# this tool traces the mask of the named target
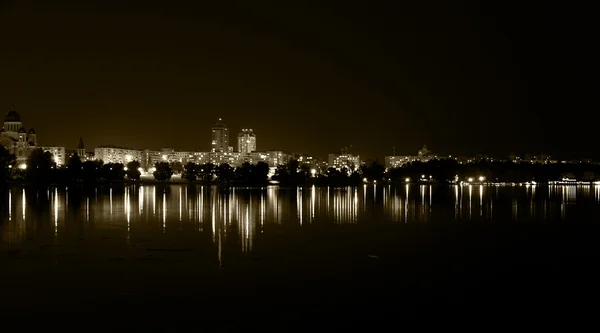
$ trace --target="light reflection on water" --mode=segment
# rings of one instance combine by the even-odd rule
[[[386,185],[334,188],[311,187],[287,189],[270,186],[262,189],[203,187],[194,188],[174,185],[165,187],[153,186],[127,186],[93,190],[83,193],[79,190],[54,189],[39,191],[14,188],[4,194],[0,223],[2,249],[16,247],[28,238],[46,237],[48,230],[55,242],[70,235],[73,229],[78,236],[109,230],[132,242],[141,235],[158,234],[165,235],[199,233],[207,234],[218,249],[219,256],[228,237],[237,237],[243,252],[252,252],[256,238],[271,226],[290,227],[304,227],[319,223],[356,224],[389,221],[397,223],[442,223],[449,220],[498,221],[548,221],[572,218],[597,218],[600,213],[600,185],[574,186],[524,186],[510,187],[423,185],[390,186]]]

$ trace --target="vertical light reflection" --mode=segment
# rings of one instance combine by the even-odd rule
[[[212,210],[211,208],[212,214],[212,227],[213,239],[213,243],[216,239],[216,213],[217,209],[216,205],[216,201],[214,197],[214,192],[211,196],[211,202]]]
[[[144,203],[144,186],[140,186],[139,196],[138,211],[140,216],[142,215]]]
[[[472,219],[472,185],[469,185],[469,219]]]
[[[356,188],[353,189],[354,195],[354,199],[353,214],[355,222],[357,222],[358,218],[358,193]]]
[[[124,195],[125,204],[124,202],[126,216],[127,224],[127,240],[131,239],[130,238],[130,191],[129,187],[126,187],[125,190],[125,197]]]
[[[265,194],[262,190],[261,192],[260,199],[260,218],[261,234],[263,231],[263,229],[266,211],[265,202]]]
[[[55,189],[53,207],[54,205],[54,233],[55,237],[57,235],[58,223],[58,194],[57,189]]]
[[[113,194],[113,190],[111,187],[109,190],[109,203],[110,211],[110,215],[112,218],[113,210],[113,200],[112,202],[113,197],[112,192]]]
[[[181,223],[182,219],[182,197],[183,199],[182,193],[182,189],[180,186],[179,191],[179,220]]]
[[[429,185],[428,192],[429,190],[429,209],[431,212],[432,207],[431,209],[432,201],[432,185]]]
[[[375,183],[373,186],[373,197],[374,195],[373,203],[376,203],[377,199],[377,194],[376,190],[377,186]]]
[[[86,222],[89,222],[90,214],[90,199],[88,196],[86,199]]]
[[[10,189],[8,193],[8,209],[9,213],[8,220],[11,221],[12,219],[12,189]]]
[[[297,211],[299,222],[302,227],[303,224],[303,220],[302,201],[302,188],[298,187],[297,190]]]
[[[512,202],[512,207],[513,219],[517,220],[518,218],[518,203],[516,199],[513,199]]]
[[[22,218],[24,222],[26,219],[26,200],[25,189],[23,189],[22,192]]]
[[[405,201],[404,216],[404,220],[406,224],[408,221],[408,209],[409,191],[409,184],[406,184],[405,187]]]
[[[316,192],[315,185],[312,185],[311,192],[311,222],[314,221],[315,215],[315,208]]]
[[[363,211],[366,211],[367,207],[366,208],[367,204],[367,198],[366,200],[367,192],[366,185],[367,184],[363,185]],[[329,191],[328,194],[329,196]]]
[[[153,214],[154,217],[156,214],[156,193],[157,189],[156,186],[153,187],[152,196]]]
[[[249,205],[246,206],[245,219],[245,243],[246,251],[250,251],[251,249],[250,244],[249,225]]]
[[[458,185],[454,185],[455,203],[455,219],[458,219],[459,213],[459,187]]]
[[[163,202],[162,209],[163,221],[162,225],[163,233],[166,233],[166,218],[167,212],[166,197],[166,193],[163,192],[163,199],[162,197]]]
[[[480,216],[481,218],[483,211],[483,193],[484,189],[483,185],[479,185],[479,199]]]

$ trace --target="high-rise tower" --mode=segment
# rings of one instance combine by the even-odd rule
[[[243,153],[250,153],[254,151],[256,151],[256,135],[254,134],[252,129],[243,129],[241,130],[243,131],[238,134],[238,152]]]
[[[211,152],[229,152],[229,136],[228,127],[223,123],[221,118],[219,118],[217,123],[212,126],[212,137]]]

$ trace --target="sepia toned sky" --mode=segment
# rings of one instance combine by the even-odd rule
[[[315,6],[305,2],[242,2],[210,4],[199,1],[62,1],[59,5],[26,0],[1,2],[0,9],[0,111],[5,112],[15,103],[26,128],[35,127],[41,145],[63,145],[73,149],[82,135],[89,150],[102,143],[153,149],[168,147],[184,150],[210,150],[210,127],[220,116],[229,127],[233,138],[243,128],[254,128],[259,150],[276,149],[324,156],[351,145],[354,152],[373,159],[391,155],[394,147],[398,155],[414,154],[423,143],[439,154],[467,155],[481,153],[504,156],[511,152],[545,152],[554,154],[596,156],[595,132],[584,125],[597,121],[597,107],[586,106],[586,96],[593,96],[593,85],[581,84],[592,77],[585,62],[593,47],[584,34],[593,22],[573,15],[581,9],[553,7],[541,1],[507,1],[499,3],[447,1],[429,2],[339,2]]]

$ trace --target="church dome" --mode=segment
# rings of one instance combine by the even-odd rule
[[[19,114],[14,110],[10,110],[6,115],[5,118],[5,122],[21,122],[21,119]]]
[[[32,127],[28,132],[28,134],[36,134],[36,132]]]
[[[26,133],[26,131],[24,127],[21,127],[18,132],[19,133]]]

